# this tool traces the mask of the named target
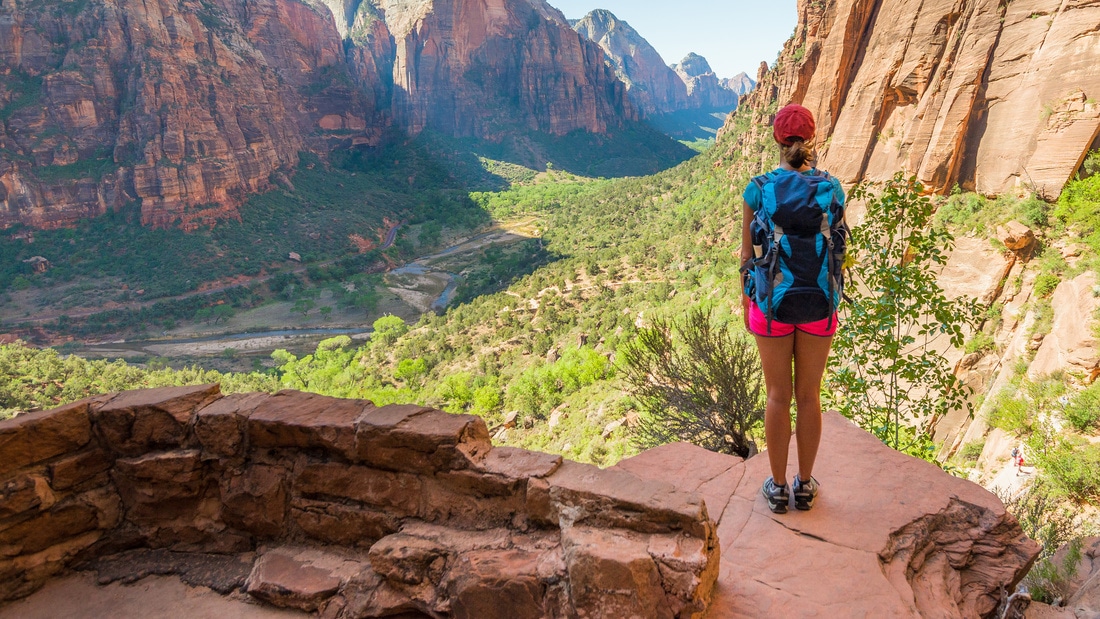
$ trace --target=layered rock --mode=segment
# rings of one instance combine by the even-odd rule
[[[608,10],[599,9],[589,13],[573,25],[574,29],[587,39],[596,42],[615,65],[618,76],[626,85],[628,94],[637,107],[647,115],[659,114],[700,107],[698,97],[689,98],[687,83],[665,63],[656,50],[635,30],[627,22],[620,20]]]
[[[799,1],[799,26],[767,78],[768,88],[753,101],[763,111],[770,101],[803,103],[817,115],[821,164],[846,181],[887,179],[900,169],[915,173],[928,188],[944,193],[956,185],[988,194],[1028,190],[1053,199],[1076,171],[1100,132],[1100,76],[1092,68],[1100,54],[1100,3],[1050,0],[951,2],[884,2],[873,0]]]
[[[625,83],[629,97],[643,114],[649,116],[687,110],[706,109],[732,110],[736,107],[741,88],[747,93],[753,87],[740,79],[744,74],[732,80],[719,80],[705,59],[692,53],[679,65],[667,66],[656,50],[636,30],[607,10],[596,9],[573,24],[574,29],[587,39],[597,43],[615,66],[618,77]]]
[[[1096,298],[1097,275],[1091,271],[1059,283],[1051,298],[1053,321],[1050,333],[1044,337],[1028,370],[1029,378],[1036,380],[1060,370],[1067,370],[1088,376],[1100,369],[1100,351],[1090,323],[1095,313],[1100,307],[1100,299]]]
[[[386,128],[394,124],[414,135],[427,128],[449,135],[496,139],[509,132],[537,131],[557,135],[580,131],[602,134],[638,117],[599,47],[574,32],[559,11],[540,0],[441,1],[331,0],[325,5],[298,0],[220,1],[197,3],[192,0],[91,0],[62,11],[42,4],[8,1],[0,10],[0,228],[19,223],[52,228],[139,202],[144,225],[192,228],[237,215],[236,207],[249,195],[270,188],[270,179],[295,166],[302,148],[325,152],[337,145],[378,144]]]
[[[370,403],[291,392],[222,396],[216,385],[154,389],[100,397],[45,412],[24,414],[0,423],[0,602],[24,597],[73,564],[95,565],[103,582],[170,573],[226,593],[238,588],[267,603],[340,617],[387,616],[403,613],[461,617],[700,617],[706,609],[718,571],[719,551],[715,528],[700,495],[629,473],[563,461],[557,456],[491,446],[483,420],[414,406],[375,407]]]
[[[227,593],[240,590],[266,603],[337,618],[393,615],[469,617],[711,617],[788,616],[991,617],[1039,552],[997,498],[979,487],[891,449],[838,415],[827,413],[816,473],[823,487],[813,511],[774,515],[757,490],[768,469],[766,454],[744,461],[685,444],[661,446],[604,471],[545,454],[491,446],[483,420],[414,406],[385,406],[295,392],[222,396],[215,385],[126,392],[0,421],[0,600],[23,597],[74,564],[97,569],[100,582],[133,582],[151,574],[178,574],[185,582]]]
[[[756,81],[743,72],[731,78],[725,78],[720,80],[720,84],[724,87],[734,92],[740,96],[746,95],[754,89],[756,85]]]
[[[499,139],[508,131],[535,130],[560,136],[578,130],[601,134],[638,115],[626,98],[624,86],[607,64],[600,48],[574,32],[561,13],[542,0],[490,0],[486,2],[465,2],[461,0],[418,1],[374,0],[372,5],[384,21],[396,48],[393,65],[393,116],[398,124],[414,135],[427,127],[451,135]]]
[[[812,511],[772,514],[758,490],[770,471],[766,453],[744,461],[681,444],[661,447],[627,460],[616,466],[650,480],[673,481],[684,490],[699,492],[718,519],[718,533],[723,547],[721,571],[708,618],[841,616],[852,617],[994,617],[1004,597],[1025,574],[1040,550],[993,494],[972,483],[948,475],[934,465],[896,452],[836,413],[827,413],[814,475],[822,486]],[[791,443],[789,479],[797,472],[797,444]]]
[[[265,190],[274,171],[297,164],[297,152],[335,128],[365,135],[374,103],[350,87],[339,37],[328,15],[296,0],[264,0],[246,5],[231,0],[196,5],[186,0],[148,2],[93,0],[70,11],[57,11],[43,5],[7,3],[0,10],[0,102],[5,123],[0,133],[0,146],[7,154],[0,162],[0,227],[17,222],[51,228],[138,201],[144,225],[193,227],[236,215],[235,208],[247,194]],[[338,128],[330,117],[341,118]]]

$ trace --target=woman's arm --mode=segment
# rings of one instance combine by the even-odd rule
[[[753,257],[753,252],[750,229],[750,223],[754,216],[752,209],[747,202],[743,202],[742,233],[742,238],[740,252],[740,262],[742,266]]]

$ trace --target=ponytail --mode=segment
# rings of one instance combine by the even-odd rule
[[[793,138],[792,143],[788,146],[780,145],[782,159],[792,167],[796,169],[800,168],[808,162],[814,162],[816,159],[816,154],[812,146],[799,138]]]

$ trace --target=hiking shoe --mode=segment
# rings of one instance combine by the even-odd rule
[[[765,481],[761,489],[761,493],[765,498],[771,511],[778,514],[787,513],[790,494],[787,485],[782,486],[775,484],[773,477],[769,476]]]
[[[811,476],[810,481],[804,481],[796,474],[793,484],[793,491],[796,509],[805,511],[811,509],[819,489],[819,484],[816,479]]]

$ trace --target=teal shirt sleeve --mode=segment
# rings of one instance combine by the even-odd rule
[[[838,201],[842,205],[846,205],[846,196],[843,188],[840,182],[837,178],[834,177],[831,179],[834,187],[834,194]]]
[[[759,210],[762,204],[762,195],[760,189],[756,183],[750,181],[743,193],[743,198],[753,211],[755,212]]]

